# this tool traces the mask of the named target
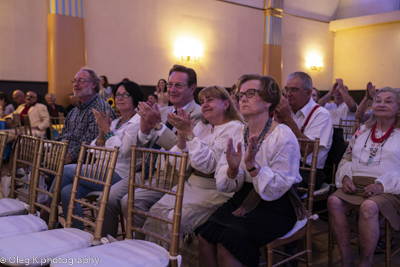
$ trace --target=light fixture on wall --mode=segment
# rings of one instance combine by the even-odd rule
[[[320,56],[316,55],[312,54],[314,55],[309,55],[306,60],[306,65],[308,69],[309,67],[311,71],[320,71],[322,69],[323,65],[322,58]]]
[[[199,62],[203,55],[203,47],[202,43],[198,40],[194,38],[190,37],[183,37],[175,41],[175,48],[174,53],[177,58],[184,62]]]

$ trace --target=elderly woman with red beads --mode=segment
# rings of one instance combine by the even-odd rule
[[[361,248],[361,258],[358,266],[371,266],[372,258],[379,239],[379,216],[386,218],[394,229],[400,230],[400,155],[399,151],[400,129],[399,113],[400,109],[400,93],[389,87],[384,87],[379,90],[373,102],[373,112],[370,120],[356,132],[349,145],[339,165],[336,175],[336,185],[338,189],[328,200],[331,227],[336,238],[342,260],[342,266],[353,266],[353,260],[351,256],[350,241],[350,231],[346,213],[359,205],[359,218],[358,225]]]

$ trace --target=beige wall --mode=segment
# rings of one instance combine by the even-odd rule
[[[0,80],[40,81],[47,81],[47,0],[42,0],[35,1],[29,0],[20,0],[16,1],[4,0],[0,0]]]
[[[327,90],[331,87],[333,80],[333,33],[329,31],[329,24],[324,22],[302,18],[284,14],[282,21],[282,58],[283,66],[282,77],[284,84],[289,74],[295,71],[302,71],[307,73],[313,78],[313,85],[320,90]],[[307,56],[311,53],[316,53],[322,57],[323,67],[322,71],[311,71],[306,66],[306,62]]]
[[[334,73],[335,77],[342,77],[350,89],[365,89],[367,83],[370,81],[379,88],[385,86],[400,87],[399,63],[400,55],[400,22],[389,23],[346,30],[336,32],[335,45],[334,54],[335,52]]]
[[[243,73],[261,73],[262,69],[263,24],[264,18],[263,11],[224,2],[212,0],[166,0],[160,1],[138,0],[118,0],[116,5],[115,1],[101,0],[84,0],[86,45],[87,51],[87,64],[102,75],[106,75],[111,83],[115,83],[126,77],[144,85],[155,85],[159,78],[167,78],[169,69],[175,64],[182,64],[174,55],[174,41],[178,38],[185,35],[193,36],[199,39],[204,45],[203,59],[199,62],[186,65],[194,68],[198,75],[198,86],[206,86],[214,84],[229,87]]]

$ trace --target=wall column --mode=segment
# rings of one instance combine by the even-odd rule
[[[83,9],[83,0],[49,0],[48,4],[49,8],[49,13],[47,18],[48,38],[47,44],[48,48],[48,92],[56,95],[56,103],[65,106],[69,106],[69,99],[68,95],[73,92],[71,81],[74,77],[79,69],[86,65],[86,54]]]
[[[263,65],[262,74],[271,76],[276,79],[280,86],[282,86],[282,43],[281,36],[283,4],[284,0],[264,0],[264,12],[265,16],[264,21],[264,33],[263,56]]]

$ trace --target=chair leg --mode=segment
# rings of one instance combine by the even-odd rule
[[[390,266],[391,250],[391,246],[390,229],[390,224],[388,220],[386,218],[385,220],[385,227],[386,245],[386,250],[385,255],[386,267],[388,267]]]
[[[267,258],[268,267],[272,267],[272,266],[274,263],[273,254],[274,254],[272,249],[270,248],[269,247],[266,251],[265,255]]]
[[[126,231],[125,226],[123,213],[122,212],[119,214],[119,218],[121,227],[122,235],[123,239],[125,239],[125,235]]]

